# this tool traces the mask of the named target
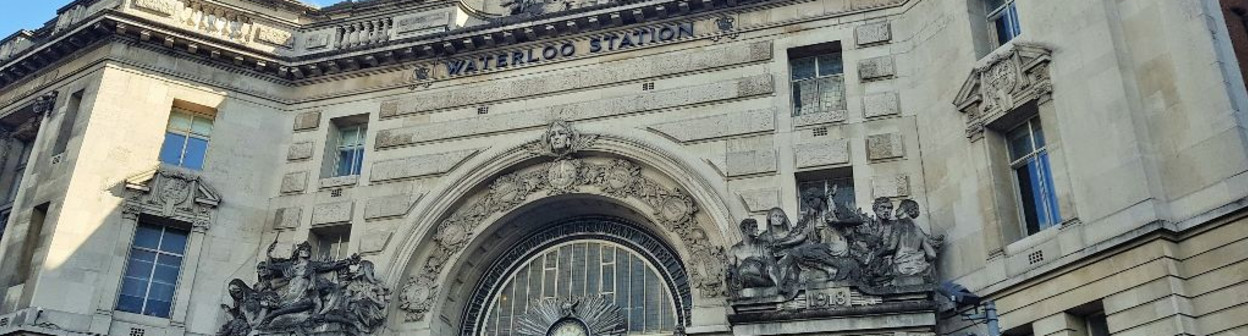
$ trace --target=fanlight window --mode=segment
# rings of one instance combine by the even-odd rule
[[[530,307],[543,299],[577,297],[604,296],[614,301],[625,315],[628,335],[671,335],[675,328],[677,314],[668,288],[651,263],[631,249],[611,242],[600,240],[576,240],[547,248],[523,263],[521,267],[509,276],[502,289],[492,298],[481,335],[494,336],[516,336],[517,319],[525,315]]]

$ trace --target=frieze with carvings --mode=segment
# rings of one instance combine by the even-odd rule
[[[821,191],[806,191],[801,196],[803,211],[794,223],[782,209],[774,208],[768,212],[765,227],[760,230],[758,220],[745,218],[739,225],[743,239],[729,249],[727,278],[732,305],[739,318],[754,319],[764,316],[768,318],[783,318],[784,314],[807,317],[817,314],[835,314],[847,307],[883,304],[885,296],[894,302],[911,300],[911,307],[928,307],[937,279],[934,266],[944,238],[927,234],[914,222],[920,215],[918,202],[902,198],[894,212],[894,200],[887,198],[878,198],[873,202],[871,214],[834,203],[836,189],[826,194]]]
[[[311,245],[306,242],[295,245],[289,258],[274,257],[275,242],[269,246],[266,259],[256,264],[257,281],[251,285],[240,279],[232,279],[226,288],[233,304],[223,306],[228,320],[218,331],[217,336],[290,335],[329,334],[366,335],[374,333],[386,320],[386,310],[392,293],[375,274],[374,264],[355,255],[342,260],[322,260],[313,257]]]
[[[1050,73],[1051,51],[1043,46],[1015,42],[1007,48],[998,51],[986,58],[985,63],[974,69],[962,87],[953,104],[965,115],[967,125],[966,134],[973,142],[982,138],[985,128],[1017,108],[1032,101],[1043,101],[1050,97],[1053,89]]]
[[[129,178],[125,182],[125,201],[122,214],[133,219],[143,213],[191,223],[194,230],[205,231],[209,229],[213,221],[215,210],[221,203],[221,199],[215,190],[204,182],[201,177],[191,172],[176,168],[162,167],[155,170]]]
[[[451,257],[464,249],[484,220],[491,215],[513,210],[534,195],[546,196],[570,193],[603,193],[614,197],[636,199],[648,205],[659,225],[682,240],[691,255],[685,260],[692,286],[699,289],[704,297],[718,297],[726,293],[723,281],[725,253],[722,247],[711,244],[706,232],[699,227],[694,216],[699,209],[691,196],[682,190],[669,188],[641,174],[642,168],[630,161],[622,159],[611,159],[606,162],[588,161],[574,156],[579,151],[592,148],[598,136],[579,133],[565,122],[559,121],[551,124],[542,139],[524,146],[534,155],[552,158],[551,162],[500,176],[490,183],[483,197],[462,206],[437,225],[433,238],[435,247],[419,270],[408,279],[400,296],[401,307],[406,313],[409,321],[423,320],[439,290],[433,285]]]

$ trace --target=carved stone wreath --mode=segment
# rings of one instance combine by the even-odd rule
[[[613,159],[606,163],[594,163],[571,157],[574,152],[591,147],[597,136],[580,134],[563,122],[555,122],[542,139],[525,146],[535,153],[555,157],[554,161],[499,177],[492,181],[485,196],[462,206],[439,224],[433,238],[436,245],[421,269],[422,274],[414,274],[407,280],[400,301],[409,321],[423,320],[429,308],[428,303],[439,294],[436,289],[425,289],[443,270],[447,261],[454,255],[463,250],[480,224],[492,214],[510,211],[535,195],[542,197],[579,192],[599,192],[618,198],[635,198],[648,205],[661,226],[678,237],[690,251],[691,258],[685,262],[690,265],[691,283],[702,292],[703,297],[718,297],[726,294],[723,283],[724,248],[710,244],[705,231],[699,228],[694,217],[698,209],[691,196],[681,189],[669,189],[642,174],[639,166],[629,160]],[[566,147],[551,144],[554,132],[567,132]]]

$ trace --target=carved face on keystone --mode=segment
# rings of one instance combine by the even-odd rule
[[[565,127],[560,124],[554,124],[550,130],[549,135],[549,143],[552,151],[558,153],[566,151],[571,148],[571,132]]]
[[[873,209],[877,217],[882,220],[888,220],[892,219],[893,209],[892,203],[889,199],[881,197],[876,199],[873,205]]]

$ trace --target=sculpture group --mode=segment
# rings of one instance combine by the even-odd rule
[[[835,189],[830,195],[816,190],[804,192],[801,197],[802,211],[795,225],[781,208],[773,208],[767,213],[767,226],[760,232],[757,220],[745,219],[739,224],[743,240],[729,249],[728,286],[735,297],[750,296],[753,292],[766,293],[765,289],[774,288],[788,299],[794,299],[801,290],[813,284],[842,281],[845,285],[876,289],[932,285],[935,280],[933,263],[944,237],[927,235],[913,221],[920,215],[917,201],[902,199],[894,212],[894,202],[887,198],[875,199],[872,208],[874,214],[868,214],[856,209],[849,209],[831,202]]]
[[[384,322],[386,307],[389,301],[390,291],[374,274],[374,265],[356,255],[340,260],[317,260],[313,258],[311,245],[305,242],[294,246],[291,258],[277,258],[272,255],[276,242],[268,248],[267,260],[259,262],[256,269],[258,281],[249,287],[241,278],[230,281],[227,288],[234,305],[222,305],[229,319],[218,332],[218,336],[244,336],[276,333],[305,335],[310,333],[330,331],[354,335],[370,334]]]

